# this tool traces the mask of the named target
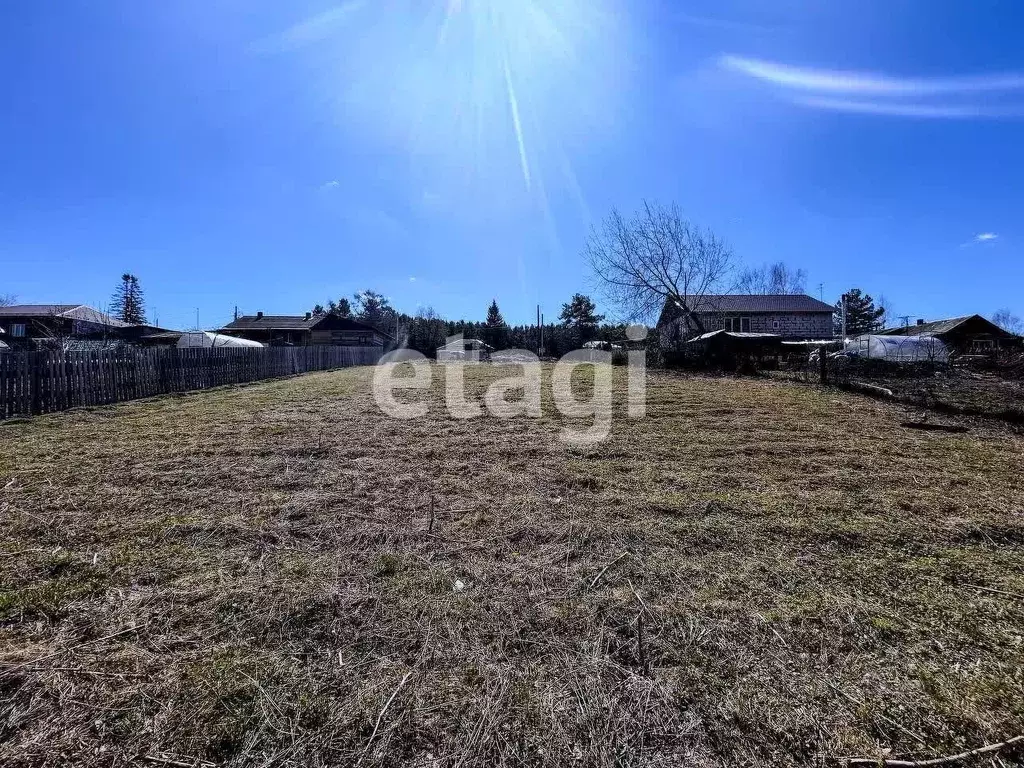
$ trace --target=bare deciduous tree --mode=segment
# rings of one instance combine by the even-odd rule
[[[1024,334],[1024,323],[1019,316],[1013,314],[1011,310],[1005,308],[996,311],[992,317],[992,322],[1007,331],[1011,333],[1019,335]]]
[[[4,294],[0,296],[0,307],[12,306],[17,303],[17,297],[12,294]]]
[[[604,297],[631,320],[647,320],[655,316],[667,302],[672,302],[699,332],[703,332],[703,325],[696,311],[705,296],[722,292],[733,265],[733,254],[726,244],[710,231],[698,228],[683,217],[676,206],[667,207],[645,202],[644,207],[628,220],[615,210],[590,235],[584,253],[597,278]]]
[[[744,269],[740,274],[736,286],[736,292],[740,294],[763,295],[783,295],[802,294],[806,292],[806,285],[807,275],[804,269],[791,269],[783,260],[772,264],[765,264],[760,267]]]
[[[882,328],[888,328],[894,326],[898,316],[892,303],[884,294],[880,294],[876,306],[883,311],[879,318],[879,322]]]

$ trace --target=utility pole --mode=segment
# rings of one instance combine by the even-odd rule
[[[234,321],[238,321],[238,308],[236,304],[234,307],[234,313],[233,317]]]
[[[823,300],[823,291],[824,285],[823,283],[819,283],[819,297],[822,302]]]
[[[542,342],[541,317],[540,305],[538,303],[536,313],[537,336],[538,345],[537,349],[538,355],[539,357],[541,353]]]
[[[904,321],[904,328],[907,329],[909,328],[909,321],[911,317],[910,315],[897,316]]]
[[[200,312],[199,308],[196,308],[196,331],[200,330]]]

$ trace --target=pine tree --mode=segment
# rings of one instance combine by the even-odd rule
[[[496,300],[493,300],[488,310],[486,324],[490,328],[499,328],[506,327],[506,324],[502,316],[498,306]]]
[[[480,335],[484,341],[496,349],[503,349],[507,346],[509,334],[509,330],[495,299],[488,309],[486,321],[481,329],[482,333]]]
[[[885,308],[876,308],[874,301],[870,295],[862,293],[861,289],[855,288],[847,292],[836,304],[834,319],[836,333],[841,335],[843,326],[843,307],[845,298],[845,321],[846,335],[852,337],[870,333],[879,329],[880,321],[885,313]]]
[[[143,293],[137,277],[129,273],[124,273],[121,278],[121,282],[115,291],[112,301],[112,314],[121,321],[133,325],[140,325],[146,323]]]
[[[605,316],[596,314],[596,304],[588,296],[577,293],[572,298],[570,302],[563,305],[559,318],[568,335],[567,340],[575,346],[591,341],[596,335],[599,324],[603,321]]]
[[[339,317],[348,318],[352,317],[352,309],[351,304],[347,298],[343,297],[336,302],[331,299],[328,303],[328,314]],[[368,291],[367,293],[373,293]]]
[[[596,303],[588,296],[576,293],[569,303],[563,304],[561,312],[559,317],[565,327],[575,329],[589,333],[594,331],[605,318],[605,316],[596,314]]]
[[[390,305],[388,298],[377,292],[369,289],[353,295],[359,309],[356,316],[358,320],[374,327],[387,333],[394,333],[397,315],[395,310]],[[339,313],[347,309],[347,300],[344,307],[340,301],[337,307]]]

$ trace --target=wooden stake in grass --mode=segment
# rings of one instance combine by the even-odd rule
[[[435,519],[435,497],[432,493],[430,501],[430,516],[428,529],[428,533],[432,533],[434,525]]]

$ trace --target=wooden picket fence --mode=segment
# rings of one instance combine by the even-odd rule
[[[76,407],[102,405],[175,392],[181,392],[359,365],[375,365],[380,359],[383,351],[376,347],[307,346],[236,349],[120,348],[99,351],[65,352],[38,351],[0,354],[0,419],[56,412]]]

